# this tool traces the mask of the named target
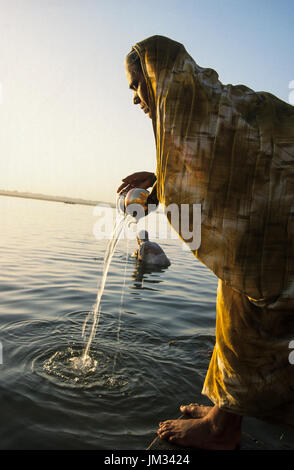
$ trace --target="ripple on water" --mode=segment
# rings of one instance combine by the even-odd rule
[[[91,349],[88,356],[83,358],[85,343],[81,339],[82,327],[87,311],[77,311],[69,314],[60,319],[48,320],[24,320],[8,323],[0,328],[3,336],[5,332],[7,356],[10,360],[12,369],[14,364],[22,363],[24,370],[30,370],[32,374],[26,374],[23,380],[35,387],[34,377],[42,377],[65,392],[69,389],[90,389],[115,393],[124,393],[126,386],[129,390],[133,385],[122,361],[120,361],[116,344],[109,339],[101,338]],[[15,381],[19,372],[16,367],[15,374]],[[9,381],[13,378],[9,376],[5,379]],[[123,373],[119,370],[123,368]]]

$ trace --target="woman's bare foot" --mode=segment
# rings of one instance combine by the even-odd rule
[[[191,403],[188,405],[184,405],[180,406],[180,410],[183,414],[188,415],[194,418],[201,418],[207,415],[212,408],[212,406],[208,406],[200,405],[196,403]]]
[[[241,427],[242,417],[237,415],[220,410],[217,406],[213,406],[205,416],[201,418],[182,420],[169,420],[160,423],[158,433],[160,438],[168,440],[170,443],[185,447],[212,450],[234,450],[240,442],[241,438]]]

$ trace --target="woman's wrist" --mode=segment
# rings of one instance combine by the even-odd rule
[[[154,172],[152,178],[151,186],[153,186],[157,180],[156,174]]]
[[[154,183],[150,194],[147,198],[147,207],[150,204],[158,206],[159,202],[157,196],[157,185],[158,184]],[[148,214],[148,210],[147,208],[147,212]]]

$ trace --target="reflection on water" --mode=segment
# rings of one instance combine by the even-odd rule
[[[156,284],[162,282],[161,276],[156,279],[149,276],[155,273],[163,273],[169,268],[164,268],[154,265],[148,265],[139,261],[136,258],[135,263],[135,269],[132,276],[134,280],[134,288],[144,288],[149,289],[145,284]]]
[[[127,255],[136,247],[136,240],[121,240],[117,245],[109,270],[101,303],[101,315],[99,329],[92,341],[90,357],[81,365],[80,359],[86,345],[82,335],[82,325],[97,296],[97,281],[102,271],[107,240],[98,240],[93,237],[94,210],[90,207],[1,197],[0,202],[1,236],[0,253],[1,266],[0,275],[0,340],[3,346],[3,360],[0,385],[1,399],[0,449],[144,449],[154,437],[159,420],[178,417],[180,404],[193,402],[210,403],[200,394],[209,362],[209,352],[214,348],[216,283],[215,277],[175,240],[159,240],[172,264],[166,269],[148,268]],[[284,429],[263,427],[259,422],[250,428],[247,420],[247,428],[255,439],[245,441],[247,448],[256,447],[256,440],[269,449],[288,448],[290,437]]]

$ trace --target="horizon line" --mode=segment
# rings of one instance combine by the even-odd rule
[[[96,201],[79,198],[74,198],[65,196],[49,195],[39,193],[23,192],[15,190],[4,190],[0,189],[0,196],[5,196],[25,198],[33,199],[50,201],[55,202],[59,202],[71,204],[77,204],[90,206],[103,205],[107,205],[113,208],[117,206],[113,203],[102,201]]]

